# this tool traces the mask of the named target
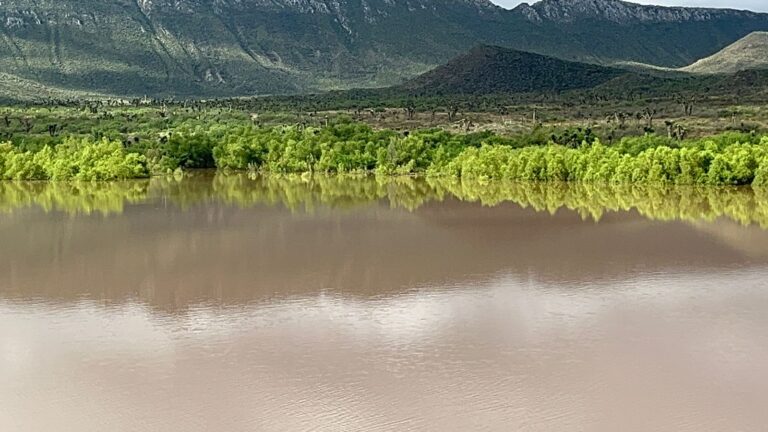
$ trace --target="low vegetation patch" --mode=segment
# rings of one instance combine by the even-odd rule
[[[227,133],[212,151],[218,168],[236,170],[253,170],[282,173],[321,172],[329,173],[372,172],[382,175],[422,174],[484,180],[565,181],[572,182],[737,185],[768,185],[768,138],[750,134],[730,133],[697,140],[681,141],[650,135],[643,137],[625,138],[609,147],[587,133],[574,140],[573,134],[553,135],[547,140],[537,140],[535,136],[502,137],[491,134],[455,135],[440,131],[425,131],[403,136],[390,131],[376,132],[362,125],[348,124],[319,129],[274,128],[268,129],[249,128]]]
[[[546,146],[517,149],[506,146],[483,146],[478,149],[468,149],[445,165],[434,170],[436,174],[484,180],[565,181],[629,184],[658,183],[670,184],[747,185],[768,185],[768,137],[755,144],[742,141],[704,140],[674,149],[664,145],[645,149],[636,154],[626,152],[619,146],[613,147],[605,146],[598,141],[574,149],[555,144]]]
[[[147,161],[143,155],[127,152],[120,141],[80,139],[70,138],[55,147],[47,145],[36,151],[20,149],[9,143],[0,144],[0,179],[11,180],[103,181],[148,177]]]
[[[244,171],[278,174],[329,173],[374,173],[381,176],[406,175],[465,178],[481,181],[493,180],[630,184],[768,185],[768,137],[756,133],[728,132],[704,138],[688,139],[671,133],[663,135],[649,134],[602,140],[591,129],[574,128],[556,129],[537,127],[529,132],[506,136],[491,132],[453,133],[440,129],[426,129],[409,132],[381,130],[340,117],[323,126],[262,126],[251,120],[228,119],[223,123],[197,121],[193,119],[164,127],[164,121],[138,134],[126,135],[121,132],[101,129],[75,135],[39,134],[29,138],[15,134],[14,141],[0,145],[0,179],[12,180],[97,181],[147,177],[151,174],[166,174],[177,170],[214,168],[224,171]]]

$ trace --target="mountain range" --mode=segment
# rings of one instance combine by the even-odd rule
[[[485,0],[1,0],[0,5],[0,91],[37,94],[66,95],[72,93],[123,95],[233,96],[294,93],[360,87],[395,85],[425,72],[478,45],[491,44],[566,60],[605,65],[633,62],[672,68],[682,67],[713,54],[753,32],[768,30],[768,14],[734,10],[646,6],[615,0],[543,0],[532,5],[524,4],[508,11]]]

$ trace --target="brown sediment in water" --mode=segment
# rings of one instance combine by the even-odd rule
[[[411,208],[392,208],[387,200],[356,201],[354,206],[318,205],[309,213],[276,202],[242,206],[207,198],[182,206],[159,195],[126,204],[118,214],[47,212],[34,205],[0,216],[0,430],[159,431],[432,430],[759,431],[768,421],[764,383],[768,381],[768,230],[727,220],[655,221],[636,211],[608,211],[597,221],[563,208],[553,215],[509,202],[489,207],[447,196]]]

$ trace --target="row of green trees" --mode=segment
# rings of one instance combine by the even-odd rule
[[[88,137],[66,137],[59,143],[32,148],[7,143],[0,146],[0,179],[33,180],[108,180],[136,178],[183,169],[215,168],[226,171],[245,171],[283,174],[300,173],[375,173],[379,175],[404,175],[421,174],[433,177],[467,178],[481,181],[502,180],[548,182],[704,184],[713,185],[768,185],[768,138],[752,134],[728,133],[702,139],[682,141],[654,135],[627,137],[605,146],[589,130],[550,135],[540,130],[514,136],[501,136],[491,133],[455,134],[436,129],[407,132],[373,129],[367,125],[346,121],[335,122],[325,127],[284,126],[260,127],[250,123],[202,124],[190,121],[156,133],[156,140],[121,141]]]
[[[552,141],[534,141],[530,135],[513,138],[505,138],[490,134],[456,135],[440,131],[423,131],[403,136],[390,131],[374,131],[360,124],[346,124],[320,129],[300,129],[288,127],[263,129],[249,127],[227,132],[212,149],[213,161],[218,168],[230,170],[256,170],[279,173],[321,172],[332,173],[367,172],[389,175],[426,173],[431,176],[464,177],[481,180],[563,181],[578,182],[699,184],[722,185],[768,185],[768,138],[745,134],[724,134],[706,139],[678,142],[655,136],[626,138],[609,147],[598,140],[565,146]]]
[[[475,149],[467,149],[448,163],[434,168],[433,174],[483,180],[516,180],[546,182],[552,181],[626,184],[661,183],[666,184],[755,185],[768,186],[768,138],[764,138],[757,144],[735,142],[721,147],[714,141],[705,141],[699,144],[680,148],[661,146],[647,149],[636,154],[624,153],[618,148],[603,145],[599,142],[578,148],[568,148],[557,145],[516,149],[504,146],[485,146]]]

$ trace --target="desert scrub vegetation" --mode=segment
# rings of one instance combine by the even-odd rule
[[[538,127],[513,135],[501,135],[491,132],[453,133],[440,128],[405,131],[381,129],[340,117],[321,125],[261,125],[256,120],[223,110],[216,116],[195,118],[191,114],[178,121],[159,115],[150,123],[138,122],[134,116],[149,116],[150,111],[135,110],[108,120],[116,125],[122,121],[141,130],[106,128],[66,127],[79,133],[61,134],[56,124],[47,127],[48,132],[26,135],[15,132],[13,140],[5,144],[0,155],[0,179],[111,180],[169,174],[177,170],[212,169],[278,174],[375,174],[381,176],[423,175],[433,177],[471,178],[479,181],[502,180],[547,182],[644,183],[723,185],[768,185],[768,138],[755,132],[727,132],[703,138],[687,138],[675,134],[659,135],[652,133],[607,140],[588,128],[575,127],[553,128]],[[23,126],[9,117],[8,123],[15,127]]]
[[[747,185],[768,186],[768,137],[745,136],[741,134],[725,134],[716,137],[679,143],[673,147],[656,137],[628,138],[613,146],[606,146],[599,141],[574,148],[555,144],[517,149],[506,146],[494,146],[484,145],[479,148],[466,149],[445,165],[432,167],[430,173],[434,175],[476,179],[480,181],[497,180],[513,180],[543,182],[567,182],[633,184],[655,183],[693,185]]]
[[[105,139],[98,141],[87,139],[68,138],[56,146],[44,146],[36,151],[20,149],[9,143],[0,144],[0,179],[9,180],[99,181],[129,179],[147,177],[149,173],[145,156],[135,153],[127,152],[119,141],[112,141]]]
[[[371,172],[381,175],[400,175],[419,174],[487,180],[511,180],[545,182],[647,183],[725,185],[768,185],[768,137],[741,133],[727,133],[704,139],[681,141],[659,136],[626,137],[610,146],[587,134],[582,141],[572,140],[573,134],[552,135],[550,140],[534,140],[532,136],[502,137],[488,133],[457,135],[438,130],[422,131],[404,135],[389,131],[374,131],[361,124],[342,124],[324,128],[245,128],[226,133],[212,151],[217,168],[228,170],[247,170],[280,173],[322,172],[327,173]],[[566,146],[558,143],[563,136],[568,137]]]

